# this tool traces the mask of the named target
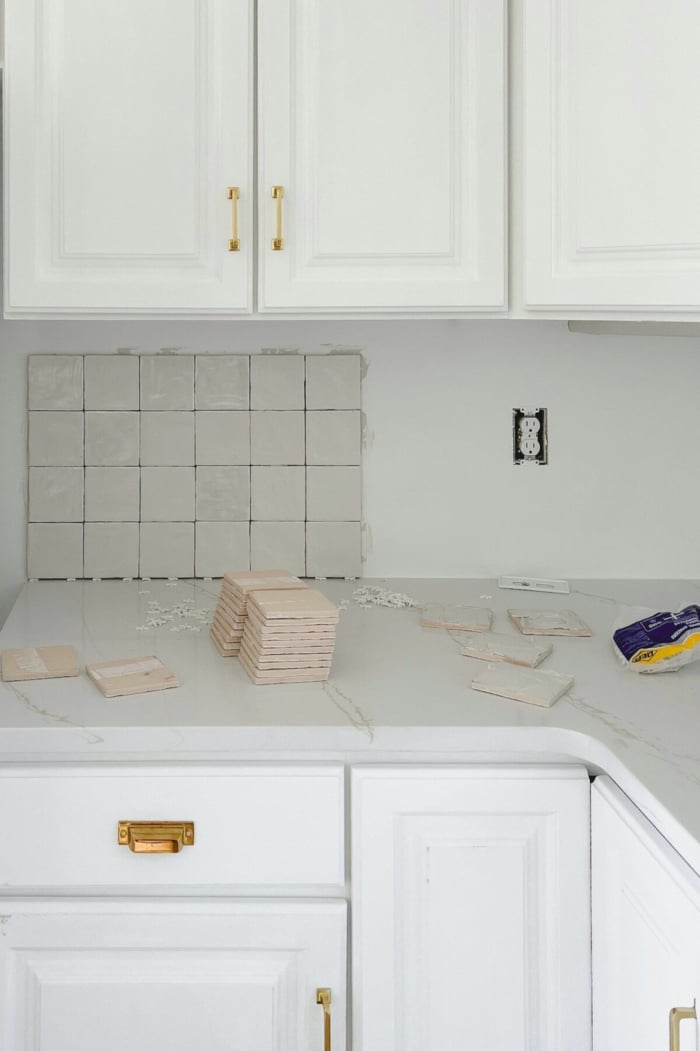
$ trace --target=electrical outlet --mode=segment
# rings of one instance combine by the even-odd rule
[[[547,409],[541,408],[513,408],[513,464],[533,463],[543,465],[548,463]]]

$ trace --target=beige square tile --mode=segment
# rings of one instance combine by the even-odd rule
[[[356,522],[361,520],[361,467],[308,467],[306,472],[307,492],[306,517],[308,521],[335,522]]]
[[[83,467],[29,467],[29,520],[33,522],[83,522]]]
[[[140,505],[139,486],[139,467],[85,467],[85,522],[138,522]]]
[[[362,359],[360,354],[307,355],[306,360],[306,408],[314,410],[352,410],[361,408],[361,379]]]
[[[306,554],[308,575],[316,577],[356,577],[361,575],[362,562],[361,555],[361,527],[359,522],[309,522],[306,526]]]
[[[195,467],[142,467],[141,472],[141,521],[192,522],[195,517]]]
[[[141,412],[141,466],[195,466],[195,441],[194,437],[195,419],[195,412]]]
[[[73,467],[82,466],[84,453],[83,436],[83,413],[68,411],[61,412],[41,411],[31,411],[29,415],[29,436],[28,453],[30,466],[58,466]]]
[[[197,522],[195,528],[195,572],[197,576],[222,577],[227,571],[248,570],[250,566],[250,528],[248,522]]]
[[[221,521],[232,522],[248,522],[250,518],[250,468],[241,466],[197,466],[196,471],[196,520],[211,522]]]
[[[27,574],[30,579],[56,579],[81,578],[83,574],[83,523],[77,524],[28,524],[28,537]]]
[[[110,523],[99,522],[85,524],[84,537],[84,577],[115,578],[138,577],[139,569],[139,525],[135,522],[126,522]]]
[[[251,465],[303,465],[305,461],[305,414],[301,411],[252,411],[251,416]]]
[[[303,355],[270,354],[252,355],[250,359],[251,381],[251,409],[276,409],[280,410],[305,409],[305,368]]]
[[[194,355],[144,355],[140,359],[140,410],[162,411],[194,410]]]
[[[138,466],[139,462],[140,437],[139,424],[140,416],[138,412],[105,411],[85,412],[85,464],[92,466]]]
[[[305,561],[305,526],[303,522],[259,522],[251,522],[251,569],[256,570],[282,567],[300,577],[306,576]]]
[[[250,413],[246,411],[197,411],[195,415],[196,429],[196,461],[197,465],[215,466],[250,465]]]
[[[354,466],[361,464],[361,413],[357,411],[308,411],[306,415],[306,464],[316,466]]]
[[[139,410],[139,357],[135,355],[106,354],[104,355],[87,355],[84,360],[85,410]]]
[[[197,355],[196,360],[196,408],[203,410],[247,410],[249,406],[249,356],[237,355]]]
[[[270,466],[253,466],[251,470],[251,518],[256,521],[303,521],[305,517],[305,468],[295,466],[274,467]]]
[[[155,578],[190,577],[194,576],[194,523],[142,523],[140,527],[140,575]]]
[[[30,410],[83,410],[83,357],[74,355],[30,355],[28,362],[28,402]]]

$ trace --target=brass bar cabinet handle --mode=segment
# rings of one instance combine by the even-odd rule
[[[272,187],[272,198],[276,200],[276,235],[272,241],[272,247],[273,251],[279,251],[283,250],[284,244],[282,229],[282,201],[284,197],[284,187],[280,185],[276,185]]]
[[[331,1051],[331,1004],[332,996],[330,988],[318,988],[316,991],[316,1004],[323,1006],[324,1018],[324,1051]]]
[[[669,1015],[669,1051],[680,1051],[680,1025],[681,1021],[691,1019],[697,1019],[695,1002],[692,1007],[688,1008],[675,1007],[670,1010]]]
[[[129,848],[132,852],[148,854],[167,854],[180,852],[184,846],[193,846],[195,841],[194,822],[138,821],[119,821],[118,826],[118,844]]]
[[[240,196],[240,188],[237,186],[229,186],[227,192],[227,197],[232,203],[232,236],[228,243],[228,251],[233,252],[240,251],[240,244],[238,224],[238,203]]]

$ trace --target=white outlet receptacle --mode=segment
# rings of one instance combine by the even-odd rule
[[[548,462],[547,444],[547,410],[542,408],[519,408],[513,410],[513,460],[515,464],[531,463],[543,465]]]

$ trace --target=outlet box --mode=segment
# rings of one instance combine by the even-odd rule
[[[528,463],[547,465],[548,459],[547,409],[543,408],[513,408],[513,462],[517,465]]]

